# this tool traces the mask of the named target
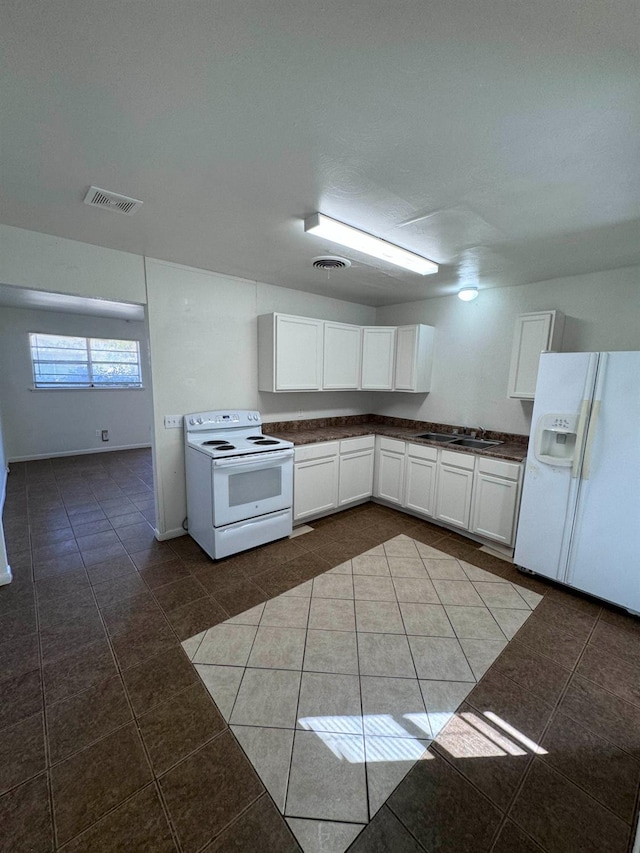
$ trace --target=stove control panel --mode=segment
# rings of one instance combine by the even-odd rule
[[[193,431],[201,429],[221,429],[248,426],[258,426],[261,422],[260,414],[258,412],[250,411],[228,412],[230,411],[212,411],[208,412],[196,413],[184,416],[185,429]]]

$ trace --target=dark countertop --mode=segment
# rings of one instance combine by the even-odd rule
[[[290,441],[296,446],[345,439],[373,434],[424,445],[444,448],[474,455],[517,462],[521,462],[526,458],[528,442],[528,437],[487,431],[486,437],[504,442],[491,448],[479,449],[467,448],[416,438],[415,434],[430,431],[451,432],[451,425],[424,424],[424,422],[411,422],[404,419],[384,418],[387,423],[380,423],[381,418],[377,416],[369,420],[354,415],[354,423],[347,423],[349,417],[294,421],[263,424],[263,431],[280,439]],[[393,425],[393,420],[400,421],[401,425]],[[332,421],[340,423],[327,423]]]

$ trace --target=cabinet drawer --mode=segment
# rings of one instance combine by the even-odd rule
[[[455,452],[443,449],[441,453],[441,463],[447,465],[453,466],[469,470],[473,470],[475,465],[475,458],[473,455],[459,452]]]
[[[436,461],[438,452],[437,448],[423,445],[411,444],[407,444],[407,454],[412,457],[432,461]]]
[[[375,436],[371,435],[369,436],[365,436],[342,440],[340,442],[340,453],[343,454],[357,451],[373,449],[375,444]]]
[[[339,449],[339,441],[326,442],[297,447],[294,449],[294,460],[296,463],[325,457],[329,457],[338,455]]]
[[[493,459],[485,458],[478,458],[478,462],[477,469],[480,473],[484,473],[500,477],[511,480],[517,481],[520,475],[521,465],[516,463]]]
[[[403,454],[405,450],[405,442],[384,437],[380,437],[380,449],[392,452],[401,453]]]

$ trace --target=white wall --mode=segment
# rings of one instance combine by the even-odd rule
[[[509,399],[506,395],[514,326],[517,315],[531,311],[557,309],[567,316],[562,351],[640,350],[640,267],[620,269],[513,287],[482,290],[474,302],[464,303],[454,296],[379,308],[376,315],[378,324],[406,324],[420,322],[435,326],[435,353],[432,391],[427,395],[377,394],[374,411],[381,414],[495,429],[529,435],[533,403]]]
[[[145,299],[144,264],[141,256],[0,224],[0,282],[45,291],[138,303],[143,303]]]
[[[158,531],[164,535],[179,532],[186,513],[183,438],[181,430],[164,430],[164,415],[225,408],[259,409],[267,421],[297,416],[300,411],[307,417],[364,413],[370,409],[370,395],[357,392],[277,395],[257,392],[257,315],[277,310],[307,316],[361,323],[373,322],[375,310],[367,307],[149,259],[147,263],[147,297],[153,379],[156,479],[158,487]]]
[[[0,376],[0,397],[4,402],[4,427],[7,458],[12,461],[83,451],[114,449],[151,444],[152,411],[148,338],[145,324],[140,322],[36,310],[2,307],[0,311],[0,362],[3,366]],[[33,383],[28,336],[29,332],[140,340],[144,390],[31,390]],[[110,438],[107,444],[96,436],[96,429],[108,429]]]
[[[564,350],[640,349],[640,292],[637,267],[517,287],[484,290],[475,302],[463,304],[455,296],[378,309],[152,260],[146,262],[147,285],[142,257],[0,225],[0,282],[43,290],[142,303],[147,301],[152,362],[154,433],[160,533],[178,531],[185,514],[182,430],[163,430],[163,416],[213,408],[257,408],[268,422],[288,418],[362,413],[368,411],[528,433],[532,404],[507,399],[506,390],[514,320],[520,312],[557,308],[569,315]],[[436,327],[436,350],[433,391],[428,395],[349,392],[275,395],[258,392],[256,363],[257,315],[275,311],[367,324],[428,322]],[[12,426],[10,439],[6,423],[14,404],[14,392],[0,386],[0,396],[4,401],[8,454],[14,439],[23,440]],[[93,412],[80,419],[95,429],[113,425],[94,422]],[[29,392],[30,397],[44,397],[47,392]],[[77,392],[93,399],[99,392]],[[119,392],[136,397],[139,392]]]

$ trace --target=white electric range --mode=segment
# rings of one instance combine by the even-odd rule
[[[254,411],[209,411],[184,415],[184,425],[188,532],[214,560],[290,535],[292,528],[293,475],[293,443],[263,435],[260,414]]]

